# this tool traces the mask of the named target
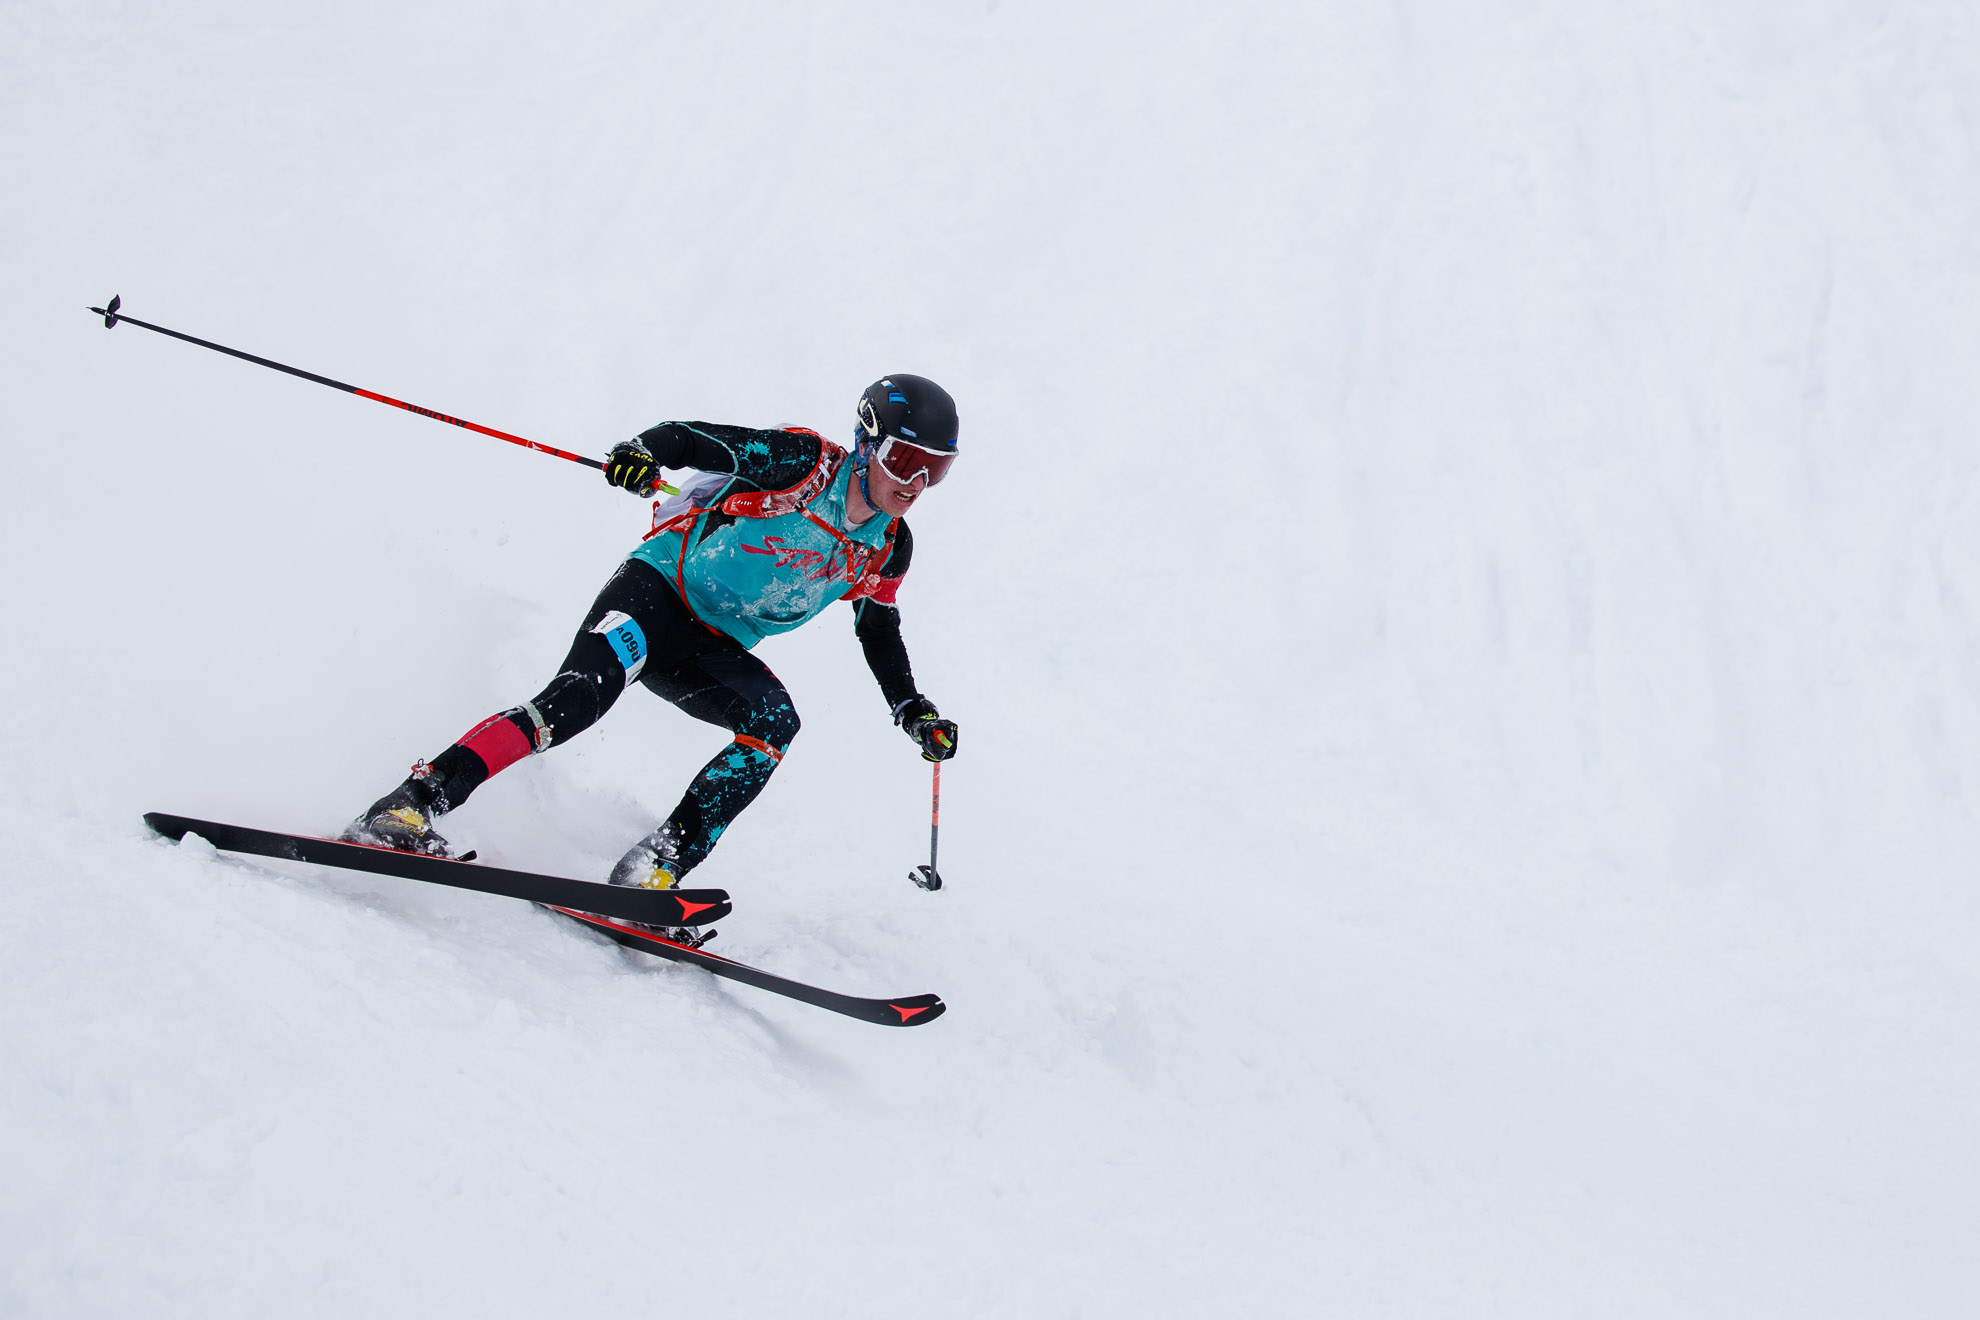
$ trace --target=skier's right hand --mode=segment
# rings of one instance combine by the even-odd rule
[[[627,440],[615,445],[608,455],[604,469],[605,479],[611,484],[643,497],[651,493],[658,479],[659,469],[649,451],[637,440]]]

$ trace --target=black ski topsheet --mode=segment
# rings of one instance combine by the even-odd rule
[[[782,977],[672,940],[656,932],[634,929],[609,919],[552,904],[546,906],[628,947],[678,962],[700,967],[713,974],[870,1023],[892,1026],[918,1026],[934,1020],[945,1012],[946,1005],[935,993],[892,999],[861,998],[834,992]]]
[[[219,850],[285,859],[452,886],[656,925],[689,926],[714,922],[732,913],[728,893],[717,889],[650,890],[510,870],[454,859],[408,853],[382,847],[267,831],[159,813],[145,813],[144,822],[157,833],[176,840],[195,833]]]

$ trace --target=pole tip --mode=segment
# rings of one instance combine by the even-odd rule
[[[87,310],[104,317],[104,325],[106,329],[113,328],[118,319],[117,313],[121,305],[121,295],[114,295],[106,307],[91,307]]]

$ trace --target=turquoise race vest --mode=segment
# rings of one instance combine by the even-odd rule
[[[686,509],[655,503],[654,527],[631,557],[646,561],[673,581],[684,602],[702,623],[751,648],[766,637],[797,628],[839,599],[869,595],[880,586],[880,569],[891,551],[895,521],[875,516],[856,529],[846,525],[847,496],[853,472],[844,450],[822,439],[820,462],[806,479],[790,490],[723,495],[728,480],[712,491],[690,486]]]

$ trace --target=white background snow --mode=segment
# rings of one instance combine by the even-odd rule
[[[456,5],[56,4],[0,7],[0,388],[5,397],[0,662],[0,1314],[1959,1317],[1980,1310],[1980,457],[1980,16],[1965,3],[1581,3]],[[888,370],[933,375],[959,398],[967,458],[918,512],[905,624],[920,684],[964,730],[945,788],[944,893],[922,894],[927,769],[888,720],[841,611],[764,649],[807,721],[785,769],[696,878],[737,895],[722,951],[860,994],[943,993],[951,1012],[923,1030],[884,1031],[623,953],[512,901],[257,862],[147,837],[145,809],[327,832],[483,716],[536,691],[647,511],[580,468],[86,315],[114,292],[134,315],[588,454],[664,418],[811,424],[844,441],[858,389]],[[666,809],[721,735],[636,692],[598,729],[493,781],[449,825],[488,859],[594,878]]]

